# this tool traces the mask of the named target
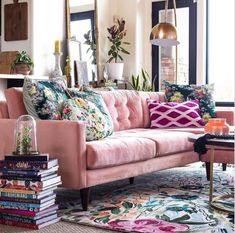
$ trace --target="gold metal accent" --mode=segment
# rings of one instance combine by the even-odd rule
[[[153,45],[166,46],[176,46],[175,50],[176,50],[175,68],[176,70],[176,81],[177,83],[178,75],[178,49],[177,44],[178,46],[179,42],[177,39],[177,31],[176,27],[177,27],[176,7],[176,2],[177,1],[173,0],[174,11],[174,15],[175,25],[166,22],[167,20],[167,16],[168,4],[169,0],[165,0],[165,21],[164,23],[160,23],[154,26],[152,29],[150,36],[150,40]]]

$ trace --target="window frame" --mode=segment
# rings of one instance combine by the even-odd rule
[[[71,21],[76,21],[90,19],[91,21],[91,28],[93,29],[92,32],[92,40],[95,41],[95,30],[94,32],[95,26],[95,11],[93,10],[89,11],[85,11],[83,12],[71,13],[70,16],[70,21],[73,22]]]
[[[206,84],[209,84],[209,1],[212,1],[210,0],[206,0],[206,73],[206,79],[205,77]],[[233,107],[235,106],[233,101],[216,101],[215,103],[216,107]]]
[[[197,2],[194,0],[182,0],[177,2],[176,6],[178,10],[178,8],[181,8],[188,7],[189,9],[189,84],[196,84],[197,78]],[[159,79],[159,46],[152,45],[152,80],[156,80],[155,81],[154,85],[156,90],[159,91],[160,86]],[[159,23],[159,11],[165,9],[165,1],[160,1],[162,2],[152,2],[152,27]],[[173,1],[170,1],[169,4],[168,9],[173,9]],[[190,53],[190,51],[195,51],[194,53]],[[154,78],[157,77],[156,79]]]

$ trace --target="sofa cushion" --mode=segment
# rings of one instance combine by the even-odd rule
[[[27,114],[27,112],[23,102],[23,97],[22,88],[10,88],[5,90],[5,95],[7,103],[9,116],[10,119],[17,119],[19,116]]]
[[[199,108],[198,101],[194,100],[192,101],[188,101],[181,103],[172,102],[162,103],[158,103],[157,101],[148,99],[147,101],[150,111],[150,117],[151,123],[150,128],[158,128],[181,127],[200,127],[204,126],[204,122],[200,116],[200,112]]]
[[[121,132],[115,132],[115,134],[111,137],[115,136],[120,138],[124,136],[128,138],[135,137],[133,138],[147,139],[151,140],[155,142],[156,150],[156,156],[161,156],[187,151],[192,151],[193,149],[193,145],[192,143],[188,141],[188,137],[192,135],[193,134],[189,132],[175,131],[171,131],[167,129],[147,129],[141,128],[139,129],[134,129],[128,130]]]
[[[0,118],[9,118],[8,110],[6,101],[0,101]]]
[[[87,165],[88,169],[92,169],[103,168],[145,160],[153,158],[157,156],[163,156],[171,154],[179,153],[187,151],[193,151],[193,143],[188,141],[188,137],[192,135],[192,133],[186,132],[169,131],[160,129],[149,129],[140,128],[136,129],[131,129],[123,131],[117,131],[111,136],[103,140],[99,141],[87,142]]]
[[[135,91],[125,90],[120,90],[116,91],[105,91],[101,93],[104,100],[111,116],[113,121],[114,127],[114,131],[127,130],[125,129],[138,128],[143,127],[143,112],[142,108],[141,99],[139,93]]]
[[[81,98],[73,98],[75,99],[71,99],[64,101],[62,111],[62,119],[64,120],[81,121],[86,123],[86,140],[89,141],[102,139],[109,135],[109,128],[106,119],[99,109],[91,102]]]
[[[146,138],[130,137],[124,133],[126,131],[119,131],[123,133],[117,135],[113,135],[101,141],[97,141],[87,142],[86,146],[87,150],[87,169],[95,169],[115,166],[134,162],[141,161],[153,158],[156,156],[156,147],[155,142],[151,140]]]

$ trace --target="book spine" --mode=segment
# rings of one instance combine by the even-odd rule
[[[15,180],[20,181],[18,180],[22,181],[29,180],[27,181],[32,181],[36,182],[37,181],[41,181],[42,178],[40,177],[30,177],[26,176],[28,177],[22,176],[11,176],[7,175],[3,176],[3,175],[1,176],[0,174],[0,183],[2,179],[3,180],[7,180],[11,181]]]
[[[17,198],[33,199],[37,199],[37,195],[33,194],[16,193],[8,192],[0,192],[0,197],[4,197]]]
[[[0,209],[0,213],[10,214],[14,214],[28,216],[35,217],[36,215],[36,213],[32,211],[19,210],[13,209]]]
[[[1,205],[0,203],[0,209],[16,210],[25,211],[35,212],[39,212],[41,210],[38,208],[29,207],[23,206],[17,206],[5,205]]]
[[[4,201],[0,201],[0,207],[4,208],[8,208],[9,210],[8,206],[13,207],[11,208],[18,207],[21,209],[21,207],[24,208],[24,207],[27,208],[40,208],[40,204],[26,203],[14,202]]]
[[[35,182],[27,180],[16,180],[0,179],[0,188],[16,189],[25,190],[31,190],[38,191],[36,192],[42,191],[43,186],[43,182],[39,181],[35,181]]]
[[[0,193],[5,192],[19,193],[28,194],[36,194],[37,192],[36,191],[28,190],[15,189],[7,188],[0,188]]]
[[[22,155],[18,156],[19,155],[5,155],[5,160],[8,161],[48,161],[49,159],[49,155],[47,154],[43,154],[41,155],[35,155],[29,156],[25,155],[27,156]]]
[[[0,164],[0,168],[13,169],[21,169],[25,170],[30,169],[44,170],[49,169],[49,165],[50,161],[45,161],[47,162],[41,161],[42,162],[38,161],[2,161]],[[56,163],[55,164],[56,166]]]
[[[37,225],[33,224],[30,224],[18,222],[9,220],[0,219],[0,223],[5,225],[14,226],[29,228],[34,229],[38,229]]]
[[[16,170],[4,169],[5,168],[1,169],[0,170],[1,173],[2,171],[3,175],[11,175],[16,176],[20,175],[29,176],[36,176],[38,175],[38,171],[34,171],[30,170],[32,171],[22,170],[18,170],[14,169]]]
[[[37,204],[41,204],[41,200],[33,199],[23,198],[7,197],[0,197],[0,202],[4,201],[15,202],[28,203]]]
[[[22,223],[31,224],[35,224],[36,222],[35,220],[28,218],[24,218],[16,216],[10,215],[6,215],[2,214],[0,218],[3,220],[8,221],[13,221]]]

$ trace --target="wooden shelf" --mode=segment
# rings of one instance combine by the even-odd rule
[[[0,79],[24,79],[25,75],[19,74],[0,74]],[[46,80],[50,78],[47,76],[41,76],[31,75],[26,76],[36,80]]]

